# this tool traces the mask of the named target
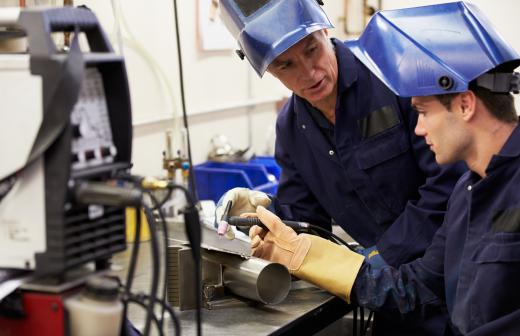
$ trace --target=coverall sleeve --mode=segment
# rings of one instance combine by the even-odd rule
[[[322,227],[330,231],[332,231],[331,218],[321,206],[309,188],[303,180],[290,156],[290,152],[277,135],[275,154],[277,162],[281,168],[281,172],[277,194],[273,198],[273,205],[276,214],[282,218],[292,220],[309,222]],[[279,134],[279,129],[277,124],[277,134]]]
[[[473,330],[466,335],[471,336],[493,336],[497,335],[506,336],[515,336],[519,334],[520,326],[520,309],[513,312],[483,325]]]
[[[389,266],[374,268],[367,262],[363,265],[359,272],[352,290],[352,299],[360,305],[376,311],[383,310],[393,310],[397,309],[403,314],[419,311],[425,305],[442,305],[445,300],[444,289],[444,264],[445,230],[443,225],[437,232],[431,245],[422,258],[396,268]]]
[[[417,113],[411,108],[409,99],[399,99],[399,103],[404,119],[409,129],[410,141],[418,166],[424,173],[426,177],[424,184],[419,187],[417,199],[409,200],[402,212],[384,233],[376,244],[380,253],[385,261],[392,266],[398,266],[422,256],[430,244],[433,236],[441,225],[443,221],[448,199],[458,179],[467,168],[463,163],[440,166],[436,163],[434,153],[430,150],[423,137],[417,136],[414,131],[417,121]],[[409,244],[409,240],[413,240],[414,244]]]

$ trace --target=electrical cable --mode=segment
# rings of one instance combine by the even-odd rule
[[[358,322],[357,315],[357,308],[356,306],[353,310],[353,336],[358,335],[357,332],[357,320]]]
[[[364,332],[364,308],[360,306],[358,307],[359,309],[360,314],[359,325],[360,335],[362,336]]]
[[[309,224],[309,228],[310,228],[317,231],[329,236],[333,238],[343,245],[350,249],[350,250],[355,252],[353,248],[345,241],[343,239],[336,235],[332,232],[325,229],[316,225]]]
[[[370,326],[374,313],[373,311],[370,311],[365,328],[363,335],[364,336],[366,336],[368,332],[368,330],[370,327]]]
[[[183,186],[172,183],[164,184],[164,181],[154,181],[152,178],[147,180],[139,176],[135,176],[126,173],[117,175],[117,178],[132,182],[151,195],[151,199],[154,204],[153,208],[159,210],[159,215],[164,225],[163,228],[167,226],[164,214],[156,197],[152,195],[150,191],[154,189],[162,189],[166,188],[170,190],[180,189],[184,192],[188,205],[184,210],[186,230],[192,249],[192,253],[196,269],[196,285],[195,287],[197,300],[196,304],[197,322],[197,329],[198,335],[202,335],[201,317],[202,301],[201,278],[201,265],[200,246],[201,234],[200,221],[195,201],[190,191]],[[158,300],[156,296],[157,292],[159,274],[159,259],[157,239],[155,235],[156,230],[155,223],[155,219],[152,212],[152,208],[142,204],[144,211],[150,225],[153,260],[154,264],[151,289],[150,293],[151,301]],[[144,334],[148,334],[151,321],[151,316],[153,308],[149,309],[146,320]],[[167,282],[166,277],[167,267],[164,267],[165,285],[163,289],[163,299],[166,295],[165,290]],[[167,248],[167,241],[168,235],[166,227],[164,239],[164,247]],[[160,320],[161,326],[163,322],[163,315]],[[164,257],[167,258],[167,252]],[[152,303],[149,307],[153,307]]]
[[[146,310],[148,309],[148,305],[145,303],[135,298],[126,298],[128,299],[124,299],[124,304],[126,305],[129,303],[134,303],[142,307]],[[158,318],[157,318],[154,313],[151,317],[151,319],[154,323],[155,324],[157,329],[160,336],[164,335],[164,334],[160,325]]]
[[[189,181],[192,188],[192,191],[195,199],[198,200],[197,190],[193,170],[193,165],[192,160],[190,138],[189,134],[188,121],[186,107],[183,74],[183,69],[181,47],[180,41],[179,24],[178,15],[177,0],[173,0],[175,25],[176,40],[177,46],[179,74],[179,80],[181,95],[181,103],[183,116],[183,120],[186,134],[188,156],[189,166]]]
[[[156,300],[156,304],[157,303],[164,307],[170,316],[174,327],[175,335],[179,335],[181,334],[180,327],[180,322],[178,318],[174,312],[172,308],[166,301],[160,300]],[[125,299],[123,300],[130,299],[134,300],[140,303],[137,304],[147,304],[143,301],[145,300],[149,300],[149,296],[143,293],[135,294],[130,293],[130,295]],[[159,321],[155,315],[152,315],[157,319],[155,320]]]
[[[142,206],[150,228],[150,235],[152,258],[152,276],[150,292],[150,303],[148,307],[143,335],[148,336],[150,329],[151,317],[154,313],[154,308],[155,304],[158,286],[159,278],[159,269],[160,263],[159,248],[156,233],[155,219],[154,219],[152,211],[150,207],[143,203]]]
[[[166,301],[167,290],[168,280],[168,275],[167,271],[169,263],[168,243],[168,239],[169,235],[166,220],[164,213],[162,209],[162,205],[160,205],[157,199],[151,191],[147,191],[147,193],[151,199],[154,205],[154,209],[157,209],[161,220],[161,224],[163,231],[163,238],[164,262],[163,273],[164,277],[163,282],[163,287],[162,300]],[[161,313],[160,321],[161,329],[163,325],[165,308],[164,306],[163,306]],[[168,188],[169,192],[168,194],[171,195],[171,191],[173,191],[173,188]],[[163,199],[163,205],[165,201]]]
[[[141,222],[141,213],[140,208],[136,208],[136,223],[134,235],[134,243],[133,248],[131,254],[130,261],[125,288],[125,296],[130,294],[137,261],[140,244]],[[123,317],[127,317],[127,306],[125,303],[123,311]]]
[[[163,269],[164,281],[162,300],[166,303],[166,292],[168,280],[167,274],[168,260],[168,237],[169,237],[166,219],[162,210],[162,206],[176,188],[182,190],[188,203],[188,209],[194,210],[197,216],[188,216],[192,219],[195,218],[195,222],[185,219],[187,226],[187,232],[192,244],[192,250],[194,253],[194,259],[196,272],[195,276],[197,280],[197,284],[201,284],[200,253],[195,253],[197,246],[200,248],[200,233],[192,232],[197,230],[192,230],[190,224],[198,226],[200,232],[200,223],[198,217],[198,211],[195,206],[194,200],[188,189],[182,186],[170,182],[167,186],[168,192],[167,196],[159,202],[153,193],[148,188],[143,188],[149,196],[153,204],[153,208],[158,211],[164,233],[163,238],[165,261]],[[200,285],[196,286],[197,294],[197,317],[198,325],[201,325],[201,299],[202,301]],[[125,177],[141,183],[145,180],[139,177]],[[163,325],[164,317],[164,305],[163,307],[160,320],[161,327]],[[151,220],[155,220],[153,217]]]
[[[201,250],[200,246],[201,240],[201,231],[200,220],[198,210],[195,206],[190,206],[185,208],[183,212],[186,232],[190,243],[192,255],[195,267],[195,283],[196,307],[197,335],[201,335],[202,331],[202,321],[201,317],[202,301],[201,271]]]
[[[182,190],[184,194],[189,205],[190,206],[195,206],[196,204],[194,199],[191,195],[188,189],[181,185],[175,184],[171,182],[170,182],[167,187],[168,190],[167,195],[151,210],[156,210],[157,208],[161,208],[168,200],[176,189]]]
[[[156,210],[161,209],[164,205],[171,197],[173,192],[173,188],[168,187],[167,192],[167,193],[159,202],[155,196],[153,196],[153,199],[155,199],[154,204],[154,205],[152,208],[152,210]],[[150,195],[152,195],[151,192]]]

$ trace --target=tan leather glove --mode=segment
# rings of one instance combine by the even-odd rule
[[[271,201],[267,194],[259,191],[256,191],[245,188],[233,188],[226,192],[220,200],[219,199],[218,205],[215,211],[215,220],[220,229],[220,223],[228,201],[232,200],[232,206],[228,214],[230,216],[237,216],[243,213],[248,213],[255,212],[257,206],[261,205],[265,207],[270,205]],[[233,239],[234,237],[233,231],[228,226],[225,230],[225,234],[228,239]]]
[[[245,188],[233,188],[226,192],[223,197],[216,210],[216,219],[217,221],[221,220],[225,208],[228,201],[231,200],[233,203],[228,216],[237,216],[243,213],[248,213],[255,212],[257,206],[261,205],[265,207],[270,205],[271,201],[267,194],[259,191],[252,190]]]
[[[364,260],[363,256],[351,251],[347,248],[333,243],[320,237],[306,234],[298,234],[283,223],[278,217],[261,206],[256,209],[257,216],[269,230],[268,232],[257,226],[252,227],[249,234],[251,239],[252,255],[285,265],[291,273],[299,278],[310,282],[330,292],[350,303],[350,293],[359,270]]]

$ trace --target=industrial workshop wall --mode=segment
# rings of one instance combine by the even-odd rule
[[[178,147],[180,142],[179,129],[181,122],[181,104],[173,6],[173,0],[77,0],[74,5],[85,4],[96,13],[115,46],[121,47],[127,62],[133,109],[134,137],[133,156],[135,174],[163,175],[161,154],[165,147],[165,130],[174,130],[174,147]],[[203,0],[177,0],[187,108],[189,116],[191,144],[194,163],[199,163],[205,160],[210,147],[210,139],[217,134],[225,134],[234,146],[244,148],[251,142],[252,152],[263,154],[270,143],[269,138],[274,136],[275,102],[288,94],[287,90],[268,74],[260,81],[245,61],[241,61],[232,49],[213,51],[203,51],[200,44],[197,14]],[[342,0],[327,1],[326,10],[336,23],[342,12]]]
[[[173,146],[179,148],[180,140],[179,131],[181,108],[173,7],[173,0],[73,0],[74,5],[86,4],[98,15],[113,44],[123,52],[127,62],[134,117],[134,144],[133,148],[134,172],[140,174],[162,175],[161,154],[165,147],[164,131],[172,129],[176,135]],[[195,164],[204,161],[210,148],[210,139],[216,134],[225,134],[234,146],[244,148],[251,142],[253,152],[261,154],[273,143],[267,139],[273,137],[275,118],[275,101],[289,93],[274,79],[268,74],[263,80],[258,79],[245,61],[240,61],[231,49],[216,51],[203,51],[200,44],[197,13],[200,5],[211,0],[177,0],[185,78],[186,102],[189,117],[193,159]],[[508,41],[520,52],[520,40],[516,38],[520,25],[515,18],[520,12],[520,2],[516,0],[470,0],[482,9]],[[364,0],[325,0],[325,9],[337,27],[330,35],[345,39],[343,15],[345,3],[362,2]],[[382,8],[389,9],[438,3],[447,1],[417,0],[381,0]],[[53,4],[58,5],[63,4],[63,0],[26,0],[27,5]],[[17,5],[19,0],[0,0],[0,5]],[[361,8],[359,4],[353,8]]]

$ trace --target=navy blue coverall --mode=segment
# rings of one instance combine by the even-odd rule
[[[338,63],[337,101],[335,125],[330,124],[328,128],[316,117],[321,114],[302,98],[293,95],[278,116],[275,157],[282,169],[278,191],[274,201],[274,210],[281,218],[306,221],[331,230],[331,218],[365,248],[376,244],[383,259],[392,266],[398,266],[422,256],[443,221],[448,198],[457,180],[465,169],[465,165],[440,167],[423,139],[415,135],[414,130],[418,115],[410,108],[410,100],[397,97],[360,62],[353,55],[341,41],[333,39]],[[414,326],[415,318],[405,321],[399,316],[380,315],[375,321],[375,332],[379,327],[384,335],[407,335],[442,335],[448,319],[446,315],[442,318],[436,310],[430,314],[437,317],[418,322],[423,325],[418,329]],[[403,326],[389,328],[395,322]]]
[[[520,335],[520,143],[520,126],[516,128],[498,155],[494,156],[487,168],[485,179],[470,171],[466,172],[456,186],[450,199],[444,223],[435,236],[424,257],[396,269],[389,266],[372,270],[370,265],[364,264],[359,273],[352,292],[356,300],[362,305],[373,309],[396,308],[405,313],[420,308],[421,304],[441,299],[446,302],[455,331],[466,335]]]

